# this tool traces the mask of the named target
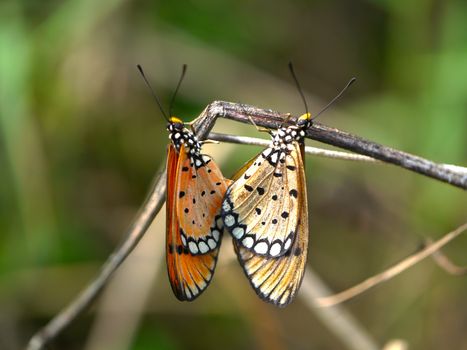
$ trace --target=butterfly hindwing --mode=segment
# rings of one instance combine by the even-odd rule
[[[179,215],[177,208],[177,201],[179,197],[180,187],[179,177],[181,173],[178,169],[182,166],[183,160],[173,145],[169,145],[167,164],[167,201],[166,205],[167,221],[167,225],[166,256],[169,279],[174,293],[179,300],[192,300],[198,296],[206,289],[212,278],[216,264],[219,250],[220,242],[216,245],[216,248],[205,254],[199,255],[192,254],[187,246],[183,246]],[[183,144],[180,148],[180,152],[184,152]]]
[[[308,216],[305,178],[303,161],[299,145],[295,141],[294,146],[294,156],[297,165],[296,174],[297,195],[295,197],[299,205],[298,218],[295,237],[290,248],[282,255],[278,257],[265,257],[257,254],[253,251],[244,247],[241,242],[233,238],[234,244],[238,259],[253,288],[262,299],[278,306],[285,306],[291,302],[299,289],[304,273],[308,249]]]
[[[222,214],[226,228],[230,232],[240,245],[256,254],[273,257],[281,256],[287,252],[295,238],[299,210],[298,203],[298,170],[301,166],[298,162],[300,149],[289,144],[289,149],[277,150],[272,147],[266,148],[227,191],[223,204]]]
[[[183,144],[180,148],[180,157],[178,170],[177,187],[179,189],[176,200],[176,211],[178,215],[181,230],[180,232],[183,246],[188,248],[192,254],[204,254],[217,248],[222,237],[223,225],[220,215],[220,208],[227,186],[218,166],[206,155],[197,156],[191,159],[185,151]]]

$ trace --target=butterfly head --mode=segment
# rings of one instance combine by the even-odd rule
[[[196,136],[193,132],[186,128],[182,120],[174,116],[170,116],[167,128],[169,132],[169,138],[172,142],[172,143],[176,148],[178,152],[182,144],[184,144],[187,151],[191,154],[199,154],[201,147],[201,145]]]
[[[305,130],[309,128],[311,126],[312,122],[312,118],[310,113],[306,113],[302,115],[297,119],[297,125],[300,129]]]
[[[185,128],[184,125],[183,121],[177,117],[173,116],[171,116],[168,121],[167,130],[172,133],[177,131],[180,132]]]

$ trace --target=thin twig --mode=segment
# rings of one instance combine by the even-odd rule
[[[432,254],[467,230],[467,222],[456,229],[448,233],[434,243],[429,245],[422,250],[410,256],[388,269],[378,274],[371,277],[356,285],[337,294],[319,298],[316,301],[317,305],[324,307],[332,306],[343,302],[355,297],[356,296],[383,282],[387,281],[401,273],[419,262]]]
[[[318,141],[355,152],[364,155],[392,164],[396,165],[415,172],[450,184],[463,189],[467,189],[467,172],[455,170],[455,167],[447,167],[417,156],[375,143],[343,131],[323,125],[317,122],[313,122],[313,125],[306,131],[306,137]],[[247,105],[221,101],[215,101],[210,105],[223,110],[223,117],[251,125],[250,117],[254,122],[258,126],[275,129],[283,125],[285,118],[280,113]],[[294,122],[292,117],[290,123]]]
[[[375,163],[381,163],[381,161],[375,159],[370,157],[357,154],[337,151],[328,150],[309,146],[305,146],[305,153],[307,154],[329,158],[336,159],[356,161]],[[258,138],[243,136],[239,136],[212,132],[208,135],[208,139],[222,142],[226,142],[238,144],[249,145],[268,146],[271,142],[268,140]]]
[[[432,254],[432,257],[436,264],[441,268],[448,273],[452,275],[460,276],[465,275],[467,274],[467,266],[461,266],[454,264],[440,249]],[[432,240],[428,239],[426,244],[432,244]]]

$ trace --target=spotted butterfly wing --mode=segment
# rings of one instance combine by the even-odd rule
[[[297,225],[295,238],[290,248],[282,256],[276,257],[265,257],[257,254],[241,245],[234,238],[234,247],[239,261],[252,286],[259,297],[263,300],[274,304],[280,307],[288,305],[294,298],[302,282],[308,251],[308,217],[304,169],[302,164],[298,171],[298,186],[301,190],[297,195],[297,201],[301,203],[299,211],[299,217]]]
[[[307,127],[311,116],[307,114],[299,118],[299,125],[279,129],[274,135],[272,144],[247,166],[244,172],[238,175],[236,180],[226,193],[222,208],[222,215],[226,228],[232,235],[238,259],[253,288],[262,299],[278,306],[285,306],[291,302],[299,289],[304,273],[308,248],[308,219],[306,185],[303,160],[303,128]]]
[[[220,215],[220,204],[226,189],[227,185],[218,168],[210,158],[200,153],[200,145],[194,134],[185,128],[179,119],[172,117],[169,121],[169,130],[172,143],[169,147],[167,161],[167,201],[166,205],[167,215],[166,258],[169,278],[173,292],[179,300],[191,301],[200,295],[207,287],[212,279],[220,246],[223,227]],[[209,195],[201,194],[208,190]]]
[[[203,155],[199,158],[193,160],[189,158],[186,152],[181,152],[179,161],[181,166],[178,168],[177,187],[179,189],[176,210],[179,215],[180,232],[183,246],[189,249],[191,254],[204,254],[212,250],[216,249],[220,241],[223,228],[223,224],[220,215],[220,207],[227,187],[220,170],[210,157]],[[212,213],[217,213],[212,219]]]
[[[301,156],[299,147],[293,147],[298,142],[294,141],[298,134],[298,130],[282,128],[278,130],[272,145],[264,150],[244,173],[227,191],[223,204],[222,213],[225,226],[239,244],[257,254],[269,257],[277,257],[287,253],[295,239],[300,208],[298,170],[303,166],[300,162]],[[281,142],[282,138],[288,142]]]

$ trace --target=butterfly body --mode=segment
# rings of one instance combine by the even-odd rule
[[[167,202],[166,209],[167,219],[166,256],[169,278],[174,293],[179,300],[192,300],[201,294],[207,287],[212,278],[216,264],[223,231],[223,224],[220,214],[220,207],[227,185],[219,169],[210,157],[201,153],[201,144],[195,135],[190,130],[186,129],[182,121],[175,117],[170,117],[168,126],[169,136],[171,143],[168,147],[167,168]]]
[[[271,144],[255,158],[237,175],[234,183],[227,191],[222,204],[222,217],[226,228],[232,236],[237,256],[251,284],[259,296],[264,300],[283,307],[292,301],[301,283],[307,258],[308,234],[308,218],[306,185],[303,160],[303,153],[305,130],[311,123],[311,116],[307,113],[299,118],[295,125],[280,128],[272,134]]]

